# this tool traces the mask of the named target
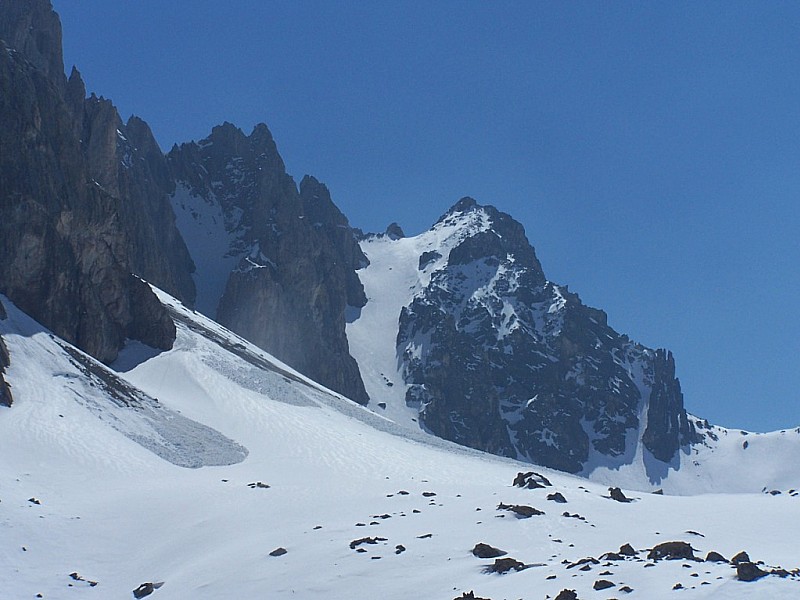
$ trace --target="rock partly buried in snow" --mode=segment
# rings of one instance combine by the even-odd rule
[[[614,487],[609,489],[610,498],[616,501],[623,503],[627,503],[632,502],[632,499],[626,497],[622,491],[619,487]]]
[[[768,575],[769,573],[761,569],[755,564],[751,562],[740,562],[736,564],[737,578],[738,580],[748,582],[762,578]]]
[[[556,596],[555,600],[579,600],[577,595],[576,590],[564,589]]]
[[[145,597],[150,595],[156,590],[160,588],[164,585],[164,582],[159,582],[155,583],[151,582],[142,583],[142,584],[132,591],[133,596],[138,600]]]
[[[10,407],[13,401],[10,386],[5,380],[4,375],[5,368],[10,367],[10,357],[2,337],[0,337],[0,406]],[[0,309],[2,308],[2,304],[0,304]]]
[[[364,537],[351,541],[349,545],[351,549],[355,549],[359,546],[363,544],[368,544],[373,545],[383,542],[387,541],[387,538],[379,537]]]
[[[636,550],[628,543],[626,543],[621,546],[619,550],[619,554],[626,556],[636,556]]]
[[[690,544],[682,541],[673,541],[661,543],[651,549],[648,555],[648,559],[653,560],[667,559],[668,560],[676,560],[680,559],[695,560],[693,549]]]
[[[533,507],[525,505],[508,505],[501,502],[496,509],[501,510],[506,510],[515,514],[518,518],[522,519],[545,514],[544,512]]]
[[[508,554],[505,551],[484,543],[477,543],[472,550],[472,554],[477,557],[482,559],[491,558],[496,558]]]
[[[750,558],[747,552],[742,551],[737,554],[733,556],[730,562],[735,565],[741,563],[747,563],[751,562]]]
[[[287,550],[286,549],[282,547],[278,547],[269,553],[269,556],[274,557],[278,557],[287,554]]]
[[[484,572],[491,573],[505,574],[512,570],[519,571],[523,570],[528,567],[523,563],[515,559],[509,557],[507,558],[497,558],[493,564],[486,567]]]
[[[567,503],[567,501],[565,497],[560,492],[556,492],[547,496],[547,500],[556,502],[557,503]]]
[[[705,562],[729,562],[721,554],[715,551],[709,551],[705,558]]]
[[[599,591],[610,588],[615,586],[615,584],[608,580],[601,579],[596,581],[593,585],[593,590]]]
[[[527,472],[519,472],[515,478],[512,485],[516,487],[531,489],[534,489],[548,487],[552,487],[552,483],[547,478],[540,474],[533,471],[529,471]]]
[[[453,599],[455,600],[490,600],[490,599],[477,596],[474,594],[474,590],[469,592],[465,592],[460,596]]]

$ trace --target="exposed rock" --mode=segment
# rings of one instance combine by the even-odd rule
[[[626,556],[635,556],[636,552],[634,548],[628,543],[621,545],[619,550],[619,554]]]
[[[610,498],[618,502],[625,503],[632,502],[632,499],[626,497],[619,487],[609,488]]]
[[[506,510],[515,514],[518,518],[522,519],[545,514],[544,512],[533,507],[525,505],[508,505],[501,502],[496,509],[501,510]]]
[[[741,563],[747,563],[751,562],[750,558],[747,552],[742,551],[737,554],[733,556],[730,562],[735,565]]]
[[[60,39],[60,27],[47,2],[3,2],[0,18],[2,36],[12,37],[18,51],[10,53],[0,41],[0,88],[6,91],[0,96],[0,291],[20,308],[61,337],[106,363],[113,360],[127,337],[161,348],[171,347],[175,333],[173,324],[149,288],[134,276],[128,260],[128,239],[118,215],[119,201],[91,180],[77,131],[76,116],[65,95],[65,85],[59,47],[57,53],[51,45]],[[20,37],[23,31],[34,38],[26,41]]]
[[[207,139],[174,147],[167,156],[178,187],[173,200],[186,239],[209,225],[198,220],[201,211],[216,210],[222,222],[214,236],[230,238],[218,256],[205,257],[212,272],[202,273],[197,305],[224,325],[316,381],[360,403],[369,401],[356,362],[350,355],[345,332],[346,307],[360,308],[367,301],[355,270],[368,264],[346,219],[332,202],[327,188],[312,177],[303,178],[299,191],[286,170],[268,127],[259,123],[249,136],[229,123],[215,127]],[[209,252],[204,248],[191,248],[191,253]]]
[[[491,573],[505,574],[512,570],[519,571],[523,570],[527,568],[525,564],[510,557],[508,558],[497,558],[493,564],[486,567],[484,572]]]
[[[461,596],[454,598],[454,600],[490,600],[490,599],[479,597],[475,595],[473,591],[468,592],[464,592]]]
[[[667,559],[669,560],[684,559],[695,560],[693,549],[690,544],[682,541],[671,541],[662,543],[657,545],[651,549],[648,555],[648,559],[653,560]]]
[[[715,551],[710,551],[705,558],[705,562],[729,562],[722,555]]]
[[[547,500],[553,501],[557,503],[567,503],[567,501],[565,497],[560,492],[557,492],[550,494],[547,496]]]
[[[595,581],[593,585],[593,590],[599,591],[610,588],[616,585],[612,582],[607,580],[601,579]]]
[[[138,600],[145,597],[151,594],[156,590],[160,588],[164,585],[164,582],[159,582],[155,583],[151,582],[142,583],[142,584],[132,591],[133,596]]]
[[[566,569],[571,569],[577,567],[587,565],[595,565],[600,564],[598,560],[592,557],[586,557],[567,565]]]
[[[0,406],[10,407],[13,401],[13,399],[10,387],[3,377],[5,369],[10,366],[10,357],[6,346],[1,336],[0,338]],[[0,305],[0,320],[6,319],[6,316],[1,302]]]
[[[27,0],[23,2],[16,0],[0,0],[0,39],[4,40],[8,46],[21,54],[57,88],[63,87],[65,83],[62,49],[62,33],[60,19],[53,10],[49,0]]]
[[[738,580],[747,582],[754,581],[770,574],[762,569],[760,569],[755,563],[743,561],[736,563],[737,578]]]
[[[530,489],[534,489],[548,487],[552,486],[551,482],[544,476],[533,471],[526,472],[519,472],[512,483],[512,486]]]
[[[385,234],[388,237],[393,240],[401,239],[406,237],[405,234],[399,224],[393,221],[387,228]]]
[[[365,544],[374,545],[378,543],[387,541],[387,538],[377,537],[365,537],[354,540],[350,542],[350,549],[356,549],[360,545]]]
[[[273,557],[277,557],[285,555],[288,551],[284,548],[282,547],[278,547],[269,553],[269,556]]]
[[[647,426],[642,438],[643,445],[659,460],[669,462],[681,446],[695,442],[696,434],[683,407],[683,397],[679,381],[675,376],[675,363],[671,352],[659,348],[653,358],[653,379],[647,413]]]
[[[406,403],[419,408],[421,423],[439,436],[470,447],[575,473],[580,472],[592,454],[602,455],[604,461],[625,460],[628,432],[645,427],[639,419],[643,408],[648,416],[647,448],[661,460],[670,461],[679,445],[690,443],[692,427],[687,420],[671,356],[634,343],[609,327],[604,312],[585,306],[577,295],[547,280],[521,225],[506,214],[465,197],[453,206],[431,229],[448,232],[436,250],[442,257],[427,254],[419,257],[419,267],[427,269],[436,261],[428,282],[401,311],[396,343],[407,388]],[[645,404],[639,386],[640,380],[647,395],[653,394],[652,406]]]
[[[483,543],[477,543],[472,550],[473,555],[479,558],[485,559],[488,558],[496,558],[507,554],[508,553],[490,545]]]
[[[578,596],[575,590],[563,589],[555,598],[555,600],[578,600]]]

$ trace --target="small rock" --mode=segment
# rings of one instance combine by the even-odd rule
[[[460,596],[453,599],[455,600],[491,600],[489,599],[475,596],[474,591],[465,592]]]
[[[286,549],[282,547],[278,547],[269,553],[269,556],[276,557],[278,557],[287,554],[287,550]]]
[[[354,549],[358,546],[364,544],[371,544],[373,545],[379,542],[387,541],[387,538],[377,537],[364,537],[351,541],[349,545],[350,549]]]
[[[632,502],[632,499],[626,497],[622,491],[618,486],[613,488],[608,488],[610,496],[610,498],[616,501],[623,503],[627,503]]]
[[[545,477],[533,471],[528,472],[519,472],[515,478],[512,485],[518,487],[530,489],[534,489],[546,487],[552,487],[551,482]]]
[[[387,405],[386,404],[385,402],[379,402],[377,406],[380,408],[385,410]]]
[[[747,563],[751,562],[749,556],[746,551],[742,551],[735,555],[730,561],[732,564]]]
[[[29,502],[36,505],[40,505],[41,503],[41,501],[34,497],[32,497],[28,499]]]
[[[624,585],[626,586],[622,586],[619,591],[620,591],[627,594],[633,592],[634,590],[630,586]]]
[[[756,565],[751,562],[740,562],[736,564],[737,576],[737,580],[748,582],[754,581],[768,575],[769,573],[761,569]]]
[[[557,503],[567,503],[567,501],[565,497],[560,492],[557,492],[550,494],[547,496],[547,500],[556,502]]]
[[[403,545],[399,544],[397,544],[395,550],[395,554],[399,555],[400,554],[406,551],[406,549]]]
[[[626,556],[636,556],[636,551],[629,543],[625,543],[627,544],[622,545],[619,550],[619,554]]]
[[[427,491],[428,492],[423,492],[422,495],[424,497],[431,497],[436,496],[436,493]]]
[[[722,555],[714,551],[709,551],[705,559],[705,562],[729,562]]]
[[[519,518],[529,518],[538,515],[544,515],[545,513],[533,507],[525,505],[507,505],[501,502],[496,509],[501,510],[506,510],[514,513]]]
[[[683,585],[680,583],[676,583],[673,587],[672,589],[674,590],[678,590],[683,589]]]
[[[593,590],[599,591],[610,588],[616,585],[612,582],[604,579],[596,580],[593,586]]]
[[[477,543],[472,550],[473,555],[479,558],[485,559],[490,558],[496,558],[507,554],[508,553],[490,545],[483,543]]]
[[[659,544],[650,550],[648,555],[648,559],[653,560],[667,559],[668,560],[685,559],[694,560],[693,548],[688,543],[680,541],[672,541]]]
[[[145,597],[153,593],[157,589],[158,589],[164,585],[164,582],[159,582],[155,583],[151,582],[147,582],[142,584],[132,591],[133,595],[137,600]]]
[[[495,573],[504,574],[512,570],[520,571],[526,568],[525,564],[512,558],[497,558],[493,565],[486,567],[485,572],[490,573]]]
[[[577,595],[576,590],[564,589],[556,596],[555,600],[579,600]]]

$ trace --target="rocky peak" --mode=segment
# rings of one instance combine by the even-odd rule
[[[62,31],[59,17],[53,10],[49,0],[0,0],[0,39],[4,40],[9,47],[19,52],[41,72],[59,87],[63,88],[65,81],[62,48]]]
[[[313,177],[305,177],[299,189],[287,172],[268,127],[259,123],[248,136],[229,122],[214,128],[207,139],[173,148],[167,159],[179,187],[172,204],[180,212],[186,239],[199,238],[198,231],[216,244],[212,253],[207,244],[193,248],[207,272],[216,269],[216,281],[203,283],[203,288],[216,297],[202,298],[203,306],[216,306],[215,315],[220,322],[313,379],[363,404],[368,400],[354,359],[350,356],[345,331],[346,306],[363,306],[367,299],[354,269],[367,263],[344,216],[332,202],[328,189]]]
[[[402,239],[406,237],[404,232],[400,225],[396,222],[392,222],[386,229],[385,234],[389,239],[394,240]]]
[[[635,429],[646,448],[660,461],[669,462],[692,438],[671,356],[636,344],[609,327],[605,312],[584,305],[576,294],[547,280],[521,224],[492,206],[482,206],[473,199],[463,198],[441,217],[430,231],[419,236],[419,268],[428,274],[400,314],[396,348],[407,387],[406,402],[419,408],[421,423],[438,435],[469,446],[571,472],[588,470],[598,457],[606,464],[621,464],[632,456],[628,432]],[[639,421],[646,409],[648,419]]]

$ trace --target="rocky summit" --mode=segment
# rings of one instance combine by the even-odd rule
[[[575,473],[584,472],[599,463],[630,462],[640,444],[656,460],[669,464],[680,450],[699,439],[686,413],[672,355],[668,351],[648,349],[609,327],[605,312],[584,305],[577,295],[547,279],[521,224],[492,206],[483,206],[465,197],[448,210],[430,230],[413,239],[377,235],[364,241],[363,248],[370,259],[379,246],[394,270],[405,272],[416,269],[415,284],[395,315],[395,353],[407,405],[418,411],[420,423],[435,434],[463,445]],[[362,274],[369,279],[370,266]]]
[[[362,404],[368,399],[355,361],[350,355],[345,330],[346,307],[360,308],[367,301],[355,270],[367,264],[344,215],[335,206],[326,187],[310,176],[303,179],[299,189],[287,173],[267,125],[257,125],[249,136],[229,122],[214,128],[207,139],[174,147],[167,157],[178,186],[172,200],[182,234],[187,241],[198,268],[198,307],[218,321],[320,383]]]

